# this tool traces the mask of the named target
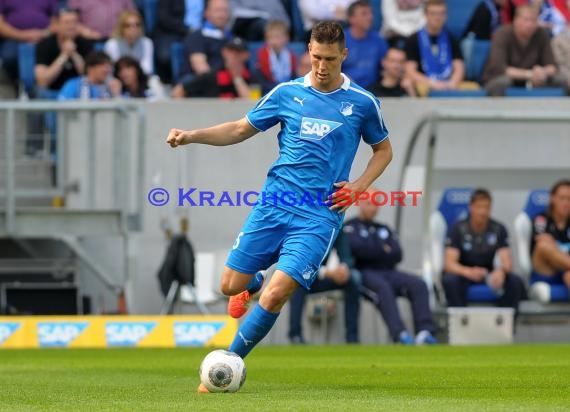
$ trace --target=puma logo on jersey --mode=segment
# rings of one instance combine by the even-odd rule
[[[293,100],[298,103],[302,106],[303,106],[304,101],[306,98],[301,99],[297,97],[294,97]]]
[[[320,119],[313,118],[303,117],[301,123],[300,137],[306,139],[321,140],[333,131],[342,125],[342,123]]]

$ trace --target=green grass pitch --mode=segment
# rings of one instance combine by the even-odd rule
[[[246,360],[248,375],[242,390],[234,394],[198,394],[194,392],[199,382],[197,371],[200,361],[210,349],[191,349],[27,350],[0,350],[0,411],[253,411],[403,411],[570,411],[570,345],[515,345],[497,347],[450,347],[352,346],[258,347]]]

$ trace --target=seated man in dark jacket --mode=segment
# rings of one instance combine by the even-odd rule
[[[386,323],[393,340],[408,345],[415,344],[433,344],[438,342],[433,335],[435,328],[429,306],[429,297],[427,287],[424,281],[417,276],[400,271],[395,268],[402,259],[402,250],[396,234],[387,226],[373,220],[379,209],[378,203],[374,198],[375,189],[369,189],[370,198],[365,200],[359,200],[360,210],[359,217],[350,220],[345,223],[344,232],[348,237],[352,253],[355,259],[355,265],[362,275],[362,283],[367,293],[382,315]],[[399,295],[409,298],[412,308],[416,336],[415,340],[406,329],[399,312],[396,299]]]

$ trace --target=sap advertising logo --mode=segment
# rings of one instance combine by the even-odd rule
[[[342,123],[313,118],[303,117],[301,123],[300,138],[307,139],[320,140],[327,136],[330,133],[342,125]]]
[[[11,335],[13,335],[16,330],[20,327],[20,323],[8,322],[1,322],[0,325],[0,345],[4,343]]]
[[[174,327],[174,337],[176,346],[203,346],[215,336],[222,328],[226,324],[223,322],[175,322]]]
[[[38,335],[38,340],[40,347],[66,347],[78,337],[88,326],[88,322],[39,322],[37,331]]]
[[[157,322],[107,322],[105,331],[107,343],[110,346],[122,346],[124,347],[135,346],[155,328]]]

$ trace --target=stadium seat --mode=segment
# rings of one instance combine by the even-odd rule
[[[35,51],[36,47],[35,44],[29,43],[20,43],[18,46],[18,72],[19,78],[25,91],[30,95],[34,93],[35,85],[35,75],[34,70],[36,58],[35,57]]]
[[[191,285],[183,285],[180,290],[180,300],[184,303],[188,303],[205,304],[214,302],[218,300],[219,296],[214,292],[216,287],[215,283],[216,277],[216,257],[215,253],[200,252],[196,254],[196,285],[194,289]]]
[[[429,284],[432,284],[439,288],[438,296],[441,303],[443,300],[443,292],[440,279],[444,266],[444,262],[445,238],[448,231],[454,223],[468,216],[468,207],[473,188],[446,188],[443,193],[437,210],[431,215],[429,223],[429,262],[424,262],[424,272],[428,268],[429,273],[424,273],[424,277]],[[470,302],[492,302],[496,301],[497,297],[494,291],[486,285],[473,285],[469,287],[467,299]]]
[[[104,41],[99,41],[101,42],[94,42],[93,45],[93,50],[98,51],[104,51],[105,43]]]
[[[469,37],[460,42],[465,65],[465,79],[468,80],[480,83],[482,74],[490,52],[491,46],[491,42],[487,40],[479,40]]]
[[[447,0],[447,7],[448,11],[446,27],[454,38],[458,41],[462,38],[473,13],[481,0]]]
[[[562,88],[541,88],[527,89],[523,87],[510,87],[505,90],[505,96],[508,97],[565,97],[567,92]]]
[[[432,90],[428,93],[428,97],[437,98],[466,98],[481,97],[485,97],[488,95],[484,89],[479,90]]]
[[[530,250],[532,231],[532,220],[535,215],[545,210],[549,202],[549,191],[546,189],[537,189],[529,193],[525,207],[516,217],[514,223],[515,242],[517,247],[518,266],[522,276],[528,278],[530,283],[529,294],[532,299],[537,300],[543,303],[554,302],[567,302],[569,298],[568,288],[562,284],[550,284],[532,271],[532,264]]]
[[[158,0],[143,0],[143,14],[145,26],[145,32],[147,36],[151,35],[153,33],[156,23],[156,16],[157,12]]]
[[[183,42],[173,42],[170,47],[171,47],[171,63],[172,83],[174,84],[179,81],[181,77],[184,73],[189,72],[189,64],[185,54],[185,48]]]

